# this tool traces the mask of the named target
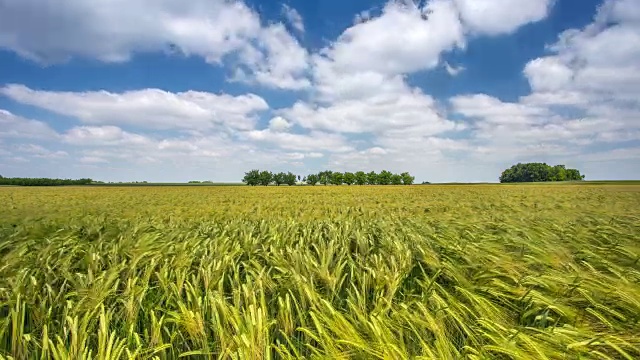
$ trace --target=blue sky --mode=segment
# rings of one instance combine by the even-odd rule
[[[245,171],[256,168],[307,174],[325,169],[340,171],[376,170],[409,171],[420,181],[496,181],[502,170],[518,162],[538,161],[578,168],[590,179],[639,179],[640,169],[640,0],[555,0],[291,1],[157,0],[69,0],[62,3],[45,0],[0,0],[0,147],[0,174],[4,176],[85,177],[107,181],[182,181],[195,180],[238,181]]]

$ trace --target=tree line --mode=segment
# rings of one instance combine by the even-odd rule
[[[42,178],[11,178],[0,176],[0,185],[28,186],[54,186],[77,185],[89,185],[95,182],[91,179],[87,178],[79,179],[64,179]]]
[[[575,169],[568,169],[563,165],[550,166],[545,163],[519,163],[504,171],[503,171],[499,179],[501,183],[528,182],[570,181],[583,181],[585,176],[581,174],[579,170]]]
[[[414,183],[415,177],[411,176],[408,172],[397,174],[384,170],[379,173],[372,171],[368,173],[360,171],[354,173],[350,172],[336,172],[327,170],[314,174],[310,174],[304,177],[288,172],[273,173],[269,171],[252,170],[246,173],[241,182],[251,186],[267,186],[273,184],[278,186],[284,184],[292,186],[300,182],[313,186],[319,184],[328,185],[410,185]]]

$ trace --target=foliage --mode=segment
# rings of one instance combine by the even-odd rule
[[[501,183],[524,182],[537,182],[560,181],[582,181],[584,178],[577,169],[566,169],[564,165],[549,166],[545,163],[518,163],[502,173],[499,179]]]
[[[391,182],[393,174],[390,172],[386,170],[384,170],[380,172],[377,177],[377,184],[380,185],[387,185],[391,184]]]
[[[58,186],[81,185],[88,185],[94,182],[92,179],[86,178],[74,180],[75,179],[64,179],[42,178],[9,178],[0,176],[0,185],[27,186]]]
[[[294,174],[290,172],[289,172],[285,174],[284,179],[284,183],[290,186],[294,186],[296,183],[298,178],[299,177]]]
[[[355,184],[358,185],[363,185],[367,184],[367,175],[363,171],[359,171],[355,173]]]
[[[313,186],[317,184],[320,180],[319,176],[315,174],[311,174],[307,176],[306,175],[305,182],[308,184]]]
[[[401,174],[402,182],[403,185],[411,185],[414,183],[415,179],[416,178],[412,176],[407,172],[405,172]]]
[[[281,188],[185,187],[59,189],[6,187],[0,190],[0,242],[0,358],[37,359],[407,359],[640,359],[640,301],[639,186],[545,185],[534,186],[465,186]]]
[[[250,172],[246,172],[244,177],[242,180],[242,182],[247,184],[248,185],[252,186],[256,186],[261,184],[261,174],[260,170],[255,169],[253,170],[248,171]]]
[[[342,185],[343,183],[343,174],[339,172],[333,172],[331,176],[331,184],[336,185]]]
[[[399,174],[392,174],[391,177],[391,185],[402,185],[402,176]]]
[[[280,185],[285,183],[287,174],[283,172],[279,172],[279,173],[274,174],[272,180],[275,184],[276,186],[280,186]]]
[[[356,177],[355,179],[355,174],[351,172],[345,172],[343,176],[343,183],[347,185],[352,185],[355,183]]]
[[[272,182],[273,182],[274,175],[269,171],[264,170],[266,171],[261,171],[259,177],[259,184],[263,186],[267,186]]]

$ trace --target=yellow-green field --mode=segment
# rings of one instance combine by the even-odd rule
[[[634,359],[640,358],[640,185],[553,185],[412,186],[402,187],[132,187],[0,188],[0,358],[31,359],[172,359],[180,357],[207,359]]]

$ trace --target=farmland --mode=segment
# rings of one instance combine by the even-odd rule
[[[629,359],[640,358],[640,184],[575,185],[513,185],[250,187],[132,187],[0,188],[0,358],[31,359],[159,359],[188,358],[285,359],[294,358],[341,359]]]

